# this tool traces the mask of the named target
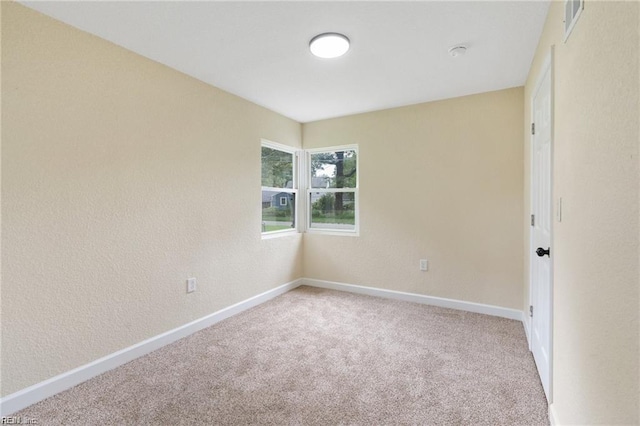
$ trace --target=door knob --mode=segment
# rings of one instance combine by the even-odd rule
[[[542,256],[546,255],[550,257],[550,248],[547,248],[546,250],[541,247],[539,247],[538,249],[537,247],[536,254],[540,257],[544,257]]]

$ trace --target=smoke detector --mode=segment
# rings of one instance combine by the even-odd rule
[[[467,46],[463,45],[458,45],[451,47],[448,51],[449,55],[455,58],[456,57],[462,56],[466,53],[467,49]]]

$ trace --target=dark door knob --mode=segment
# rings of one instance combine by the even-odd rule
[[[546,255],[550,257],[550,248],[547,248],[546,250],[541,247],[539,247],[538,249],[537,247],[536,254],[540,257],[544,257],[542,256]]]

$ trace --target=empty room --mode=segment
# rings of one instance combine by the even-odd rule
[[[640,2],[560,1],[314,1],[76,1],[1,1],[1,163],[0,416],[2,424],[211,424],[640,425]]]

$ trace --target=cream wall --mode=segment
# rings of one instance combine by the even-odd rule
[[[301,143],[300,124],[14,3],[2,2],[2,396],[69,370],[302,276],[301,235],[262,241],[260,237],[260,137],[299,147]],[[198,291],[187,295],[184,287],[187,276],[198,278]]]
[[[521,309],[523,267],[521,218],[523,213],[522,196],[523,174],[522,128],[523,124],[523,88],[516,88],[495,92],[303,124],[304,148],[310,148],[355,143],[359,145],[360,213],[360,237],[306,235],[304,242],[304,268],[306,277]],[[429,272],[421,272],[418,267],[420,257],[429,259]]]
[[[525,165],[529,164],[529,142],[530,98],[544,58],[554,45],[554,83],[555,87],[554,192],[556,197],[562,197],[562,222],[556,222],[552,251],[554,259],[554,319],[553,396],[552,413],[558,424],[640,424],[639,361],[639,214],[639,91],[640,12],[638,2],[599,2],[587,1],[581,16],[567,43],[563,43],[563,3],[557,1],[552,4],[525,89]],[[525,184],[525,233],[528,239],[528,178]],[[525,289],[525,307],[528,303],[528,289]]]
[[[563,222],[555,225],[554,403],[551,408],[560,424],[639,422],[639,307],[640,268],[638,91],[639,12],[637,3],[588,3],[568,44],[562,44],[562,1],[553,4],[525,87],[311,123],[300,124],[13,3],[2,2],[2,303],[0,394],[4,396],[302,276],[523,309],[528,305],[528,191],[530,94],[547,51],[555,44],[555,194],[563,197]],[[310,235],[296,236],[261,241],[259,233],[259,139],[264,138],[304,148],[356,143],[360,146],[361,235],[357,237]],[[186,295],[184,279],[198,277],[198,292]],[[418,258],[429,258],[429,272],[418,272]]]
[[[2,387],[2,373],[1,369],[2,363],[2,323],[2,243],[1,245],[2,237],[2,191],[0,190],[0,398],[2,395],[1,391]],[[2,122],[1,118],[2,116],[2,92],[2,71],[1,60],[0,63],[0,188],[2,187],[2,148],[1,150],[2,142],[1,132]],[[2,56],[2,7],[0,7],[0,59]]]

